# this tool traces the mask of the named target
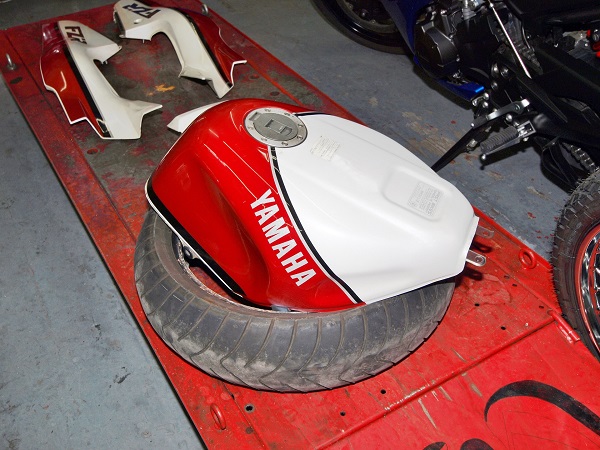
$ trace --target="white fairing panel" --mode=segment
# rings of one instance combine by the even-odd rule
[[[194,121],[197,118],[209,109],[222,102],[217,102],[211,104],[205,105],[186,112],[179,115],[175,117],[171,120],[167,126],[170,129],[179,133],[183,133]]]
[[[369,303],[402,293],[457,274],[463,270],[467,253],[477,227],[478,219],[466,198],[452,185],[440,177],[403,146],[375,131],[358,124],[333,116],[318,114],[300,115],[307,129],[307,138],[302,144],[289,148],[277,148],[274,174],[285,191],[307,238],[325,263],[339,277],[364,301]]]
[[[115,15],[119,19],[123,38],[150,40],[155,34],[162,32],[169,38],[174,48],[182,67],[180,76],[195,78],[207,81],[220,99],[233,87],[222,75],[190,19],[178,10],[164,7],[151,7],[140,2],[133,2],[129,0],[121,0],[114,5]],[[245,60],[241,59],[232,63],[229,76],[233,81],[233,69],[236,64],[245,63]]]
[[[99,110],[102,129],[106,130],[105,135],[98,133],[103,139],[138,139],[141,135],[141,124],[143,116],[149,112],[159,109],[162,105],[140,101],[128,100],[120,97],[115,91],[96,66],[94,59],[103,63],[122,48],[101,34],[82,24],[74,21],[59,21],[57,24],[68,48],[70,54],[98,112]],[[85,117],[71,117],[63,102],[61,89],[47,83],[42,69],[42,76],[46,88],[56,93],[71,124],[84,120],[91,121]],[[92,124],[93,128],[97,131],[96,127]]]

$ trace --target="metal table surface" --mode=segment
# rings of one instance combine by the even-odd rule
[[[218,100],[206,83],[177,77],[180,66],[168,38],[159,34],[149,42],[119,39],[109,6],[61,17],[82,22],[124,46],[101,70],[121,97],[163,103],[163,109],[144,118],[141,139],[133,141],[102,141],[85,122],[70,126],[56,97],[44,88],[39,71],[41,44],[41,23],[19,26],[0,33],[0,55],[9,54],[17,66],[13,71],[3,63],[1,70],[6,82],[64,186],[199,433],[210,448],[258,448],[368,448],[526,448],[547,447],[600,448],[600,397],[596,393],[600,367],[560,318],[552,288],[550,265],[487,217],[482,217],[483,225],[497,232],[492,240],[478,239],[475,246],[489,258],[483,270],[466,269],[457,279],[457,289],[446,317],[430,339],[407,359],[382,374],[352,386],[308,394],[280,394],[250,390],[215,379],[186,363],[166,346],[147,322],[138,298],[133,277],[133,251],[147,206],[142,185],[178,135],[165,128],[174,115]],[[279,100],[350,118],[351,115],[218,16],[213,14],[226,42],[249,62],[235,68],[236,85],[226,98],[260,97]],[[198,9],[197,1],[179,1],[176,6]]]

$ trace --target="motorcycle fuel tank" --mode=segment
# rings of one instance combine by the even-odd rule
[[[147,184],[147,196],[152,206],[179,237],[187,251],[201,260],[232,292],[257,305],[307,311],[335,310],[385,299],[455,275],[462,271],[478,220],[469,202],[455,187],[440,177],[403,146],[373,130],[349,120],[267,100],[245,99],[224,102],[204,109],[179,138],[157,168]]]

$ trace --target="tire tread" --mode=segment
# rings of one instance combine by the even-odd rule
[[[551,258],[555,288],[563,316],[579,335],[584,343],[595,357],[600,360],[600,353],[593,342],[583,317],[585,313],[579,303],[575,285],[575,272],[576,256],[584,238],[600,220],[600,172],[593,173],[578,186],[572,193],[567,203],[563,208],[556,229]]]
[[[187,360],[208,373],[233,383],[257,389],[286,392],[303,392],[334,388],[356,382],[385,370],[402,359],[421,344],[433,330],[446,311],[454,286],[452,281],[432,285],[368,305],[341,311],[322,313],[285,313],[262,310],[239,304],[200,287],[181,267],[174,254],[171,232],[155,213],[148,212],[136,249],[136,281],[144,309],[153,327],[171,348]]]

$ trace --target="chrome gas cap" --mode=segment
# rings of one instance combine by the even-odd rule
[[[246,118],[244,123],[245,127],[249,134],[259,141],[271,146],[278,147],[291,147],[301,144],[306,138],[306,128],[303,122],[296,116],[282,109],[274,108],[259,108],[249,113]]]

